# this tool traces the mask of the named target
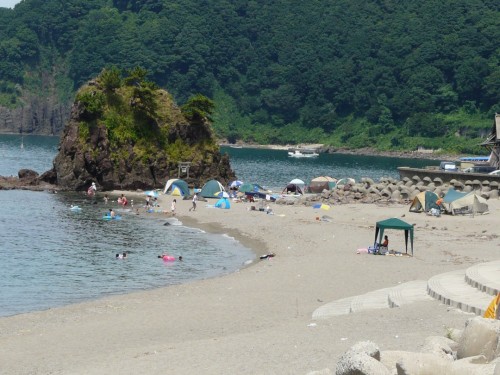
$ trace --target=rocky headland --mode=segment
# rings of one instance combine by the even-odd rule
[[[0,180],[0,188],[22,188],[37,189],[48,184],[57,189],[82,191],[87,189],[93,181],[101,191],[117,189],[128,190],[162,188],[169,177],[181,177],[191,184],[199,186],[213,177],[224,183],[235,177],[230,165],[228,156],[221,154],[211,128],[209,119],[213,105],[210,100],[199,95],[194,97],[180,109],[168,92],[145,80],[145,73],[140,70],[132,71],[128,77],[122,78],[118,71],[104,70],[96,79],[89,82],[78,91],[69,119],[62,134],[58,153],[54,161],[52,169],[37,177],[32,171],[20,173],[18,177],[5,177]],[[179,163],[189,163],[188,171],[179,167]]]

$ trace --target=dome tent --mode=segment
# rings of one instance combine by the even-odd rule
[[[219,181],[215,180],[210,180],[203,186],[199,195],[205,198],[218,198],[220,193],[225,191],[224,187],[223,186]]]
[[[180,179],[169,179],[166,184],[164,190],[164,195],[169,193],[172,194],[170,195],[187,197],[190,193],[188,185],[184,180]]]
[[[230,209],[231,206],[230,203],[229,199],[224,197],[224,198],[219,199],[214,206],[215,207],[217,208]]]
[[[440,209],[440,208],[437,202],[439,198],[437,194],[433,192],[429,191],[423,191],[416,196],[413,200],[409,210],[411,212],[423,212],[421,211],[428,212],[433,208]]]

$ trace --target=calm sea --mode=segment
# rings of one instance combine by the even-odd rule
[[[274,150],[242,148],[221,147],[222,152],[227,152],[230,156],[232,168],[236,171],[237,177],[244,182],[257,183],[274,191],[280,192],[291,180],[297,178],[309,183],[311,179],[320,176],[329,176],[339,179],[349,177],[358,181],[363,177],[370,177],[376,181],[381,177],[391,177],[399,179],[397,166],[420,167],[431,165],[439,165],[439,161],[435,160],[412,159],[375,156],[338,154],[321,154],[316,158],[289,158],[286,150]]]
[[[228,236],[211,234],[183,226],[177,221],[165,227],[165,219],[154,218],[144,213],[138,216],[122,211],[123,220],[109,222],[102,220],[102,215],[110,206],[98,199],[98,204],[91,204],[84,195],[73,193],[53,194],[20,190],[0,191],[0,317],[39,310],[109,295],[170,285],[216,276],[236,271],[255,257],[250,250]],[[239,179],[249,182],[255,182],[279,192],[293,178],[299,178],[307,182],[316,176],[327,175],[338,178],[347,177],[398,177],[396,167],[402,165],[419,167],[430,161],[346,155],[321,155],[316,159],[288,159],[286,151],[222,148],[231,155],[231,163]],[[58,137],[0,135],[0,175],[17,175],[18,169],[29,168],[41,173],[51,168],[58,146]],[[156,257],[163,252],[185,258],[182,262],[165,263]],[[127,259],[117,261],[114,255],[126,251],[129,255]],[[80,205],[82,212],[72,212],[69,205]]]

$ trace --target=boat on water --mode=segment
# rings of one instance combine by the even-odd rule
[[[288,155],[289,157],[300,158],[312,158],[317,157],[320,155],[313,149],[307,149],[297,148],[295,149],[289,149],[288,151]]]

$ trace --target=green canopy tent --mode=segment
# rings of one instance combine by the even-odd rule
[[[405,236],[406,254],[408,251],[408,237],[410,237],[411,249],[411,253],[413,257],[413,246],[414,230],[413,225],[409,224],[404,221],[397,218],[391,218],[386,220],[380,221],[376,223],[375,242],[376,244],[378,236],[378,243],[382,243],[382,239],[384,235],[384,231],[387,229],[405,230]]]

